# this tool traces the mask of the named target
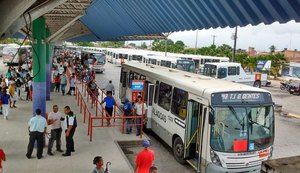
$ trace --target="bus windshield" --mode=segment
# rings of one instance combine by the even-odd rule
[[[214,110],[215,120],[215,124],[211,126],[211,145],[212,149],[217,151],[224,152],[248,152],[264,149],[272,145],[274,140],[274,124],[273,109],[272,104],[268,106],[253,106],[249,107],[241,106],[215,107]]]
[[[101,65],[105,64],[106,58],[104,54],[96,54],[94,55],[97,61],[98,66],[99,65]]]
[[[217,66],[215,65],[205,64],[203,70],[203,75],[208,76],[215,78],[216,76]]]
[[[183,60],[177,60],[177,69],[184,71],[191,72],[195,72],[195,65],[193,61],[194,60],[187,60],[181,59]]]

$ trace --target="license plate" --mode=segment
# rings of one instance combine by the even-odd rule
[[[294,89],[289,90],[293,92],[294,92]]]

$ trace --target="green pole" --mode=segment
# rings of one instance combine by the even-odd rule
[[[51,67],[50,58],[51,60],[50,53],[50,43],[47,42],[46,45],[46,100],[50,100],[50,96],[51,80]],[[50,36],[50,32],[48,28],[46,30],[46,37],[49,37]]]
[[[32,24],[33,44],[33,76],[32,89],[33,111],[33,115],[35,115],[35,110],[39,108],[42,112],[42,115],[45,116],[46,108],[46,50],[45,41],[44,43],[46,33],[45,24],[45,19],[42,17],[37,18],[39,19],[34,20]]]

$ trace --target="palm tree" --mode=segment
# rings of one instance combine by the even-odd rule
[[[270,53],[271,55],[275,52],[276,48],[275,45],[272,45],[268,48],[270,49]]]

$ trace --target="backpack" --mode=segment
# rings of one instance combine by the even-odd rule
[[[130,104],[126,104],[123,106],[123,110],[126,116],[131,116],[132,114],[132,110],[130,108]]]

